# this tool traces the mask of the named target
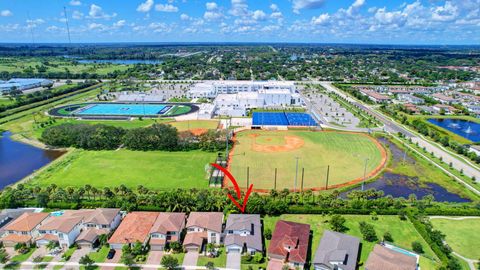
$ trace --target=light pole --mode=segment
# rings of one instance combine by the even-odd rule
[[[296,192],[297,181],[298,175],[298,162],[300,158],[299,157],[295,157],[296,161],[296,171],[294,185],[294,192]]]
[[[364,188],[366,177],[367,163],[368,165],[369,158],[366,158],[365,161],[364,171],[364,175],[362,183],[362,191],[364,191]]]

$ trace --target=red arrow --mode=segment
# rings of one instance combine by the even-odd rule
[[[242,199],[241,191],[237,182],[231,173],[227,170],[218,164],[214,163],[210,164],[217,169],[223,172],[231,181],[234,186],[237,195],[237,199],[240,200]],[[229,193],[226,194],[229,198],[242,213],[244,213],[248,199],[253,189],[253,184],[251,184],[248,189],[244,199],[242,205]]]

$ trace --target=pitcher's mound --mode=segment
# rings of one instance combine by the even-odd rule
[[[295,150],[303,147],[304,143],[303,139],[297,136],[290,136],[288,135],[284,136],[284,143],[281,145],[270,145],[258,144],[256,141],[256,137],[257,139],[258,135],[256,136],[252,133],[253,137],[251,149],[254,151],[259,152],[273,153],[276,152],[286,152]],[[264,140],[269,142],[272,141],[271,137]]]

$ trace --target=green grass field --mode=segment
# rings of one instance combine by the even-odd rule
[[[369,242],[362,240],[362,235],[359,229],[359,222],[364,221],[373,225],[379,239],[388,231],[392,235],[395,245],[411,250],[411,243],[418,240],[422,245],[426,256],[432,258],[436,258],[433,252],[408,220],[404,221],[400,220],[398,216],[378,216],[378,220],[372,220],[370,216],[352,215],[344,215],[346,222],[345,226],[349,229],[344,233],[360,238],[362,245],[361,255],[359,261],[360,265],[364,264],[373,248],[375,243]],[[330,229],[328,221],[331,217],[318,215],[282,215],[279,217],[264,217],[264,223],[265,229],[269,228],[273,231],[275,227],[275,223],[279,220],[284,220],[310,224],[313,235],[310,253],[313,257],[322,237],[324,230]],[[423,256],[420,265],[423,270],[434,270],[437,263]],[[361,265],[359,269],[364,269]]]
[[[364,173],[365,159],[369,159],[367,165],[367,174],[381,164],[382,158],[381,151],[371,138],[358,134],[334,132],[287,131],[245,131],[237,134],[235,147],[232,153],[231,171],[241,186],[245,187],[247,180],[247,166],[249,171],[249,183],[254,184],[255,189],[274,189],[275,169],[277,167],[277,189],[289,188],[293,190],[296,173],[296,156],[298,159],[297,189],[301,188],[302,168],[304,168],[304,188],[322,187],[326,185],[327,166],[330,165],[329,186],[345,183],[363,177]],[[299,148],[278,152],[264,152],[264,150],[254,149],[260,146],[274,147],[286,144],[286,136],[293,136],[305,144]]]
[[[478,248],[472,248],[479,245],[480,241],[480,235],[478,234],[478,230],[480,227],[480,217],[474,219],[454,220],[443,218],[437,218],[431,219],[431,224],[432,222],[434,228],[439,230],[443,232],[446,236],[446,242],[454,251],[467,258],[474,259],[480,259],[480,253]]]
[[[115,151],[94,151],[74,150],[43,170],[32,180],[27,183],[33,185],[46,186],[54,183],[61,187],[79,187],[89,184],[98,188],[118,186],[122,184],[131,188],[136,188],[139,184],[155,190],[181,188],[208,188],[208,183],[204,166],[215,160],[216,153],[211,153],[199,151],[179,152],[173,152],[151,151],[147,152],[123,150]]]

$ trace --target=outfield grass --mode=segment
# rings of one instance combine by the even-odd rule
[[[37,175],[28,184],[33,185],[46,186],[54,183],[61,187],[79,187],[89,184],[98,188],[119,186],[121,184],[134,189],[139,185],[156,190],[178,188],[207,188],[208,184],[205,166],[215,160],[216,153],[211,153],[199,151],[179,152],[147,151],[149,152],[123,150],[113,151],[93,151],[75,150],[58,160]]]
[[[194,129],[215,129],[219,126],[219,121],[213,120],[194,120],[190,121],[183,121],[173,122],[167,123],[175,127],[180,131],[184,131]]]
[[[411,242],[418,241],[422,244],[426,257],[421,258],[421,268],[434,270],[438,265],[427,257],[436,258],[433,252],[408,220],[402,221],[396,216],[377,216],[379,220],[372,220],[371,216],[353,215],[343,215],[346,219],[345,226],[349,229],[344,233],[360,238],[362,244],[362,248],[359,261],[359,265],[364,264],[373,248],[375,243],[364,241],[359,229],[359,222],[364,221],[373,225],[379,239],[381,239],[384,233],[388,231],[392,235],[395,245],[411,250]],[[310,253],[313,259],[316,250],[323,234],[324,230],[330,229],[328,221],[331,217],[318,215],[282,215],[279,217],[264,217],[264,229],[270,228],[274,232],[275,224],[278,220],[284,220],[310,224],[313,235]],[[364,269],[361,265],[359,269]]]
[[[467,258],[474,259],[480,259],[480,253],[478,248],[472,248],[479,245],[480,241],[480,235],[477,230],[480,229],[480,216],[479,218],[471,219],[455,220],[444,218],[434,218],[430,220],[434,228],[439,230],[443,232],[446,236],[446,242],[454,251]]]
[[[365,158],[369,159],[367,165],[367,174],[379,166],[382,160],[381,150],[371,137],[353,133],[328,132],[291,131],[247,131],[237,133],[234,149],[231,153],[232,159],[230,170],[241,186],[246,187],[248,166],[249,183],[253,183],[255,189],[274,189],[275,169],[277,167],[277,189],[294,188],[294,180],[297,174],[297,189],[301,188],[302,168],[304,168],[304,188],[322,187],[326,185],[327,166],[330,165],[329,176],[329,186],[345,183],[356,179],[361,180],[364,175]],[[304,144],[299,148],[281,152],[258,152],[253,149],[254,144],[265,146],[280,146],[285,144],[285,136],[293,136],[300,139]],[[296,171],[296,157],[298,157],[298,175]]]

